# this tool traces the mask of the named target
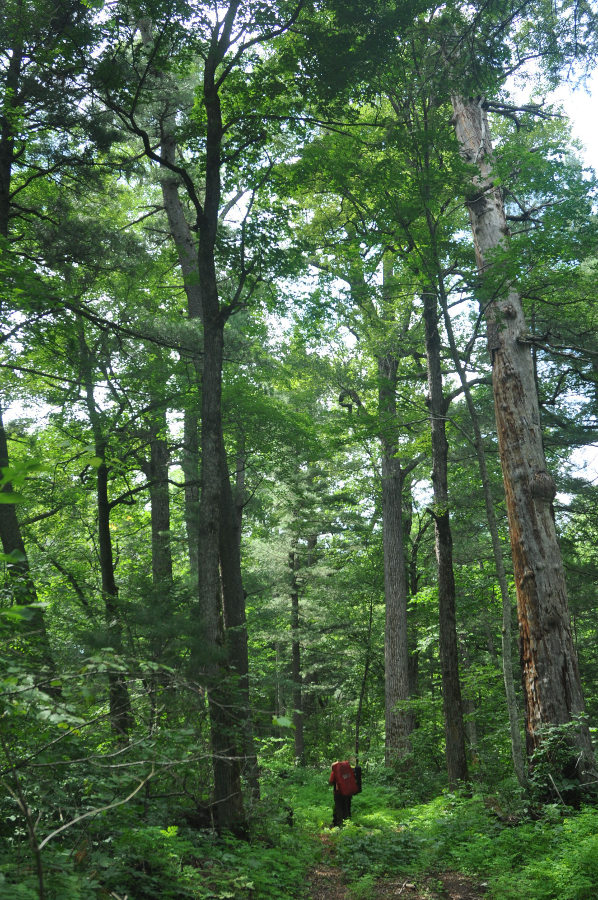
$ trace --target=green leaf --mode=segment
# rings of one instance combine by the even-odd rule
[[[12,564],[26,561],[26,555],[21,551],[17,549],[13,549],[9,554],[0,553],[0,561]]]
[[[273,715],[272,720],[273,724],[279,727],[284,728],[294,728],[293,722],[289,717],[285,716],[279,716]]]
[[[0,615],[5,617],[14,621],[31,620],[35,615],[37,605],[31,605],[22,606],[15,605],[8,609],[0,611]]]
[[[25,502],[23,496],[14,492],[10,492],[0,491],[0,504],[17,504]]]

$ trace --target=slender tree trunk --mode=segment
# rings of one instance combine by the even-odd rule
[[[459,356],[448,311],[448,301],[443,289],[441,289],[441,301],[444,319],[453,361],[461,383],[473,428],[474,442],[485,500],[486,516],[492,544],[495,567],[501,595],[502,607],[502,627],[501,631],[502,649],[502,668],[509,722],[512,758],[515,774],[522,787],[527,787],[524,755],[519,722],[519,713],[515,690],[512,660],[511,600],[509,594],[493,500],[479,421],[465,372]]]
[[[239,716],[243,733],[244,773],[248,780],[254,797],[259,796],[259,784],[257,758],[255,747],[250,702],[248,642],[244,586],[241,571],[242,498],[237,504],[233,493],[223,441],[221,446],[222,464],[222,479],[220,533],[220,560],[226,644],[229,663],[237,678]],[[237,490],[243,491],[240,483]]]
[[[526,742],[529,755],[542,743],[542,728],[566,723],[583,714],[584,704],[575,648],[572,639],[564,571],[555,527],[553,501],[556,491],[554,480],[547,471],[541,432],[539,406],[529,345],[526,341],[526,327],[520,296],[505,278],[503,294],[488,301],[485,310],[489,349],[492,355],[493,386],[499,449],[505,489],[517,599],[521,656],[526,713]],[[487,116],[481,102],[456,97],[452,97],[456,135],[464,158],[478,169],[467,204],[470,217],[479,272],[483,277],[492,265],[493,250],[505,245],[508,232],[501,193],[492,183],[492,146]],[[594,766],[588,726],[580,724],[574,739],[577,752],[577,769],[580,774]]]
[[[193,653],[194,665],[208,674],[212,686],[209,691],[214,761],[214,788],[219,826],[226,829],[245,831],[245,823],[240,780],[240,730],[245,736],[242,742],[247,743],[247,727],[239,728],[239,721],[248,717],[248,709],[241,710],[239,720],[233,718],[231,710],[248,705],[248,660],[244,596],[240,570],[240,536],[236,532],[236,519],[222,432],[221,409],[224,318],[220,313],[214,258],[214,233],[206,226],[200,233],[199,247],[193,241],[191,231],[184,217],[176,182],[165,178],[162,188],[171,229],[183,272],[190,319],[201,313],[203,327],[203,352],[201,368],[201,454],[199,504],[196,519],[192,489],[188,494],[187,525],[190,540],[197,535],[197,579],[199,595],[199,613],[208,647],[212,648],[212,659],[205,668],[198,646]],[[186,420],[189,430],[185,443],[189,450],[187,480],[192,488],[195,450],[194,442],[195,416],[187,413]],[[247,703],[229,703],[225,693],[235,693],[235,677]],[[165,159],[174,159],[174,145],[163,139],[162,150]],[[226,626],[232,630],[226,641],[221,606],[221,593],[226,607]],[[195,250],[194,270],[190,259],[192,246]],[[236,671],[228,673],[229,660]],[[192,552],[192,578],[194,561]]]
[[[452,552],[452,535],[450,525],[448,493],[448,448],[445,425],[447,406],[443,393],[439,334],[437,324],[437,307],[436,294],[429,289],[423,293],[430,412],[433,467],[432,475],[434,504],[431,511],[435,528],[435,543],[438,571],[439,623],[440,657],[442,676],[447,768],[450,786],[454,786],[468,778],[463,712],[459,674],[458,647],[456,629],[456,602]]]
[[[15,125],[19,120],[18,98],[20,93],[19,87],[23,62],[23,47],[21,39],[10,53],[10,57],[5,77],[5,90],[3,106],[3,113],[0,117],[0,237],[4,238],[8,237],[11,200],[11,183],[15,149]]]
[[[110,637],[110,646],[118,653],[122,652],[122,637],[117,585],[115,580],[112,544],[110,532],[110,506],[108,492],[108,469],[105,461],[106,453],[106,441],[98,434],[95,439],[95,456],[103,460],[97,470],[96,483],[99,557],[102,588],[107,626]],[[108,675],[109,689],[110,721],[114,733],[125,739],[134,723],[127,683],[122,673],[110,671]]]
[[[96,493],[98,524],[98,541],[101,582],[106,624],[111,648],[117,653],[122,653],[122,632],[117,585],[115,580],[113,550],[110,529],[110,507],[108,483],[108,467],[106,462],[107,444],[94,396],[93,373],[89,348],[86,343],[83,325],[79,322],[79,339],[81,367],[85,392],[85,399],[93,435],[95,456],[101,460],[96,473]],[[122,739],[126,740],[129,731],[134,723],[127,684],[122,672],[108,671],[110,721],[113,732]]]
[[[15,147],[15,124],[18,120],[19,87],[23,62],[22,40],[11,50],[5,77],[5,93],[3,107],[4,114],[0,116],[0,242],[8,238],[11,206],[11,186]],[[11,503],[0,503],[0,539],[4,553],[13,556],[14,562],[9,563],[7,569],[11,581],[14,604],[27,605],[37,602],[36,590],[29,564],[15,505]],[[53,676],[55,669],[42,610],[36,609],[31,617],[23,621],[23,625],[29,636],[32,662],[40,675],[44,669],[46,675]],[[7,437],[0,407],[0,468],[8,467],[10,463]],[[4,493],[12,493],[12,485],[7,481],[0,490]]]
[[[170,498],[168,481],[170,456],[167,441],[164,436],[167,432],[167,422],[164,408],[156,407],[150,427],[149,436],[150,458],[141,465],[148,480],[150,499],[153,598],[156,620],[160,622],[167,621],[172,615],[171,597],[172,599],[173,570],[170,535]],[[150,735],[154,732],[157,725],[158,691],[162,678],[157,672],[148,676],[144,682],[150,706]],[[162,642],[157,635],[153,651],[157,660],[162,658]],[[146,802],[150,801],[151,785],[148,781],[145,791]]]
[[[150,438],[149,482],[152,548],[152,579],[155,587],[168,593],[172,585],[173,570],[170,535],[170,501],[168,480],[169,468],[169,451],[165,435],[167,428],[166,417],[162,409],[159,419],[152,424]]]
[[[12,598],[15,605],[26,606],[37,602],[37,595],[16,510],[14,503],[0,503],[0,537],[3,553],[12,556],[12,561],[7,564],[7,571],[10,578]],[[42,609],[34,609],[30,617],[23,619],[23,633],[27,633],[28,655],[35,669],[37,675],[45,679],[40,685],[47,693],[57,694],[58,690],[46,688],[45,682],[52,679],[56,672],[55,664],[52,655]],[[0,468],[9,467],[10,463],[7,438],[0,407]],[[0,489],[0,493],[12,493],[13,485],[7,481]]]
[[[359,765],[360,746],[360,731],[364,705],[366,695],[371,659],[371,652],[373,616],[373,593],[370,597],[368,619],[368,628],[365,660],[356,717],[355,734],[355,750],[356,764]]]
[[[192,657],[192,665],[197,670],[199,682],[207,679],[211,727],[214,779],[214,799],[219,827],[241,833],[246,831],[240,775],[241,771],[241,731],[236,704],[232,702],[237,694],[234,683],[236,676],[229,671],[221,607],[221,587],[220,556],[223,468],[221,406],[223,335],[223,323],[218,315],[205,315],[203,351],[201,454],[199,534],[199,611],[206,651],[196,645]]]
[[[181,463],[184,479],[184,510],[189,559],[191,582],[197,590],[199,575],[199,428],[199,419],[195,409],[184,409],[184,420],[183,446]]]
[[[379,392],[379,406],[381,423],[382,465],[381,491],[382,496],[384,570],[386,620],[385,627],[385,759],[387,767],[407,755],[410,749],[409,735],[412,729],[412,718],[408,712],[397,707],[409,699],[408,645],[407,630],[407,578],[403,534],[402,507],[403,474],[396,441],[396,402],[395,398],[398,364],[396,357],[389,355],[378,358]]]
[[[295,758],[300,765],[305,765],[304,727],[302,678],[301,671],[301,646],[299,634],[300,624],[300,609],[299,586],[297,574],[301,564],[295,547],[289,554],[289,566],[291,578],[291,676],[293,687],[293,706],[294,746]]]

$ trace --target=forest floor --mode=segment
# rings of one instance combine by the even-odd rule
[[[403,878],[380,879],[366,900],[396,900],[400,898],[407,900],[483,900],[485,893],[484,885],[478,884],[472,879],[455,872],[443,872],[424,878],[419,884]],[[345,882],[342,870],[334,864],[333,852],[326,834],[320,836],[323,850],[321,862],[311,870],[309,882],[309,900],[351,900],[352,896]]]

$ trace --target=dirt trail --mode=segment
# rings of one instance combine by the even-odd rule
[[[483,900],[485,893],[483,885],[476,884],[473,880],[454,872],[445,872],[424,879],[416,884],[405,878],[382,879],[378,881],[371,895],[363,900],[422,900]],[[351,900],[350,894],[344,880],[342,871],[334,864],[331,847],[326,835],[321,835],[323,853],[321,863],[312,870],[309,881],[309,900]]]

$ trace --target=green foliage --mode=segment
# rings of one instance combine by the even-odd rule
[[[336,859],[346,873],[354,898],[367,897],[367,891],[377,879],[401,875],[417,882],[424,874],[446,870],[457,871],[484,881],[488,886],[488,897],[500,900],[524,896],[533,900],[589,900],[598,893],[598,810],[586,808],[576,815],[557,806],[547,807],[541,819],[512,818],[501,808],[497,817],[491,797],[446,794],[418,806],[394,807],[392,797],[386,797],[376,784],[377,776],[371,772],[362,794],[354,799],[352,820],[335,834]],[[362,807],[373,780],[376,799],[365,811]]]

